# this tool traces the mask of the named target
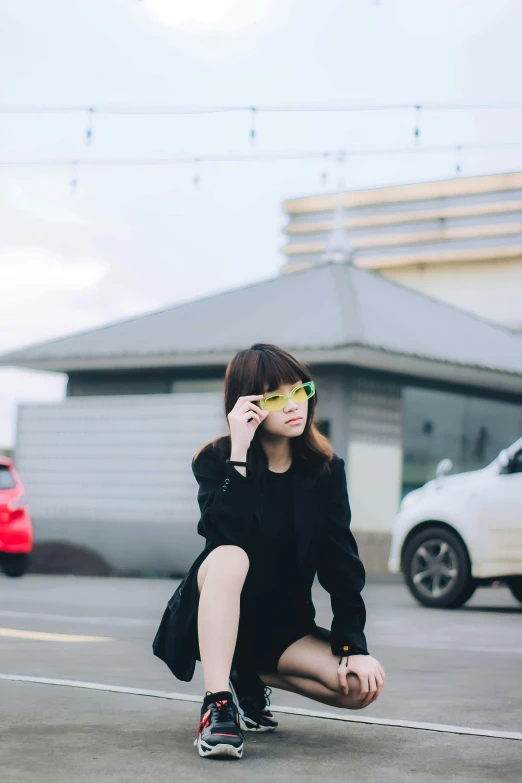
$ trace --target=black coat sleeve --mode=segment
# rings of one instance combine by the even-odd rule
[[[334,655],[368,654],[364,630],[366,619],[365,605],[361,595],[365,582],[365,569],[359,556],[357,544],[350,528],[351,518],[344,459],[340,458],[333,461],[330,490],[325,501],[325,517],[326,527],[322,550],[318,564],[317,575],[320,583],[330,595],[333,618],[331,628],[331,648]]]
[[[227,462],[223,463],[212,448],[205,448],[192,463],[192,471],[199,485],[197,496],[201,514],[197,529],[198,533],[216,545],[235,545],[245,548],[254,517],[254,506],[255,494],[253,488],[253,478],[243,476],[234,466]]]

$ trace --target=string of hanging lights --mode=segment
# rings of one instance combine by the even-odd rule
[[[330,151],[278,151],[244,154],[203,154],[162,158],[90,158],[71,160],[36,160],[0,161],[0,168],[24,167],[28,168],[72,166],[74,173],[71,185],[76,187],[78,179],[78,166],[108,167],[135,166],[166,166],[190,164],[194,169],[193,181],[196,188],[200,183],[200,163],[211,163],[307,160],[335,158],[342,156],[375,156],[440,153],[453,153],[455,157],[455,171],[457,175],[461,173],[462,151],[467,150],[499,149],[522,146],[522,141],[506,141],[487,143],[472,143],[422,146],[420,142],[422,113],[432,111],[497,110],[522,109],[522,103],[456,103],[329,105],[314,104],[279,106],[275,105],[198,107],[82,106],[0,106],[0,114],[51,114],[83,112],[87,114],[87,125],[84,138],[85,145],[91,147],[93,140],[94,115],[129,115],[142,116],[177,115],[181,116],[247,112],[250,118],[249,144],[255,146],[258,139],[256,120],[260,113],[311,112],[381,112],[414,111],[413,145],[408,147],[360,148]],[[323,185],[327,183],[327,172],[323,169],[321,174]]]

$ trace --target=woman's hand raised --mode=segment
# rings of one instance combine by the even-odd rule
[[[269,411],[262,410],[254,403],[265,395],[261,394],[256,395],[248,395],[239,397],[234,407],[227,416],[229,423],[231,438],[232,450],[237,453],[246,453],[258,427],[268,415]]]

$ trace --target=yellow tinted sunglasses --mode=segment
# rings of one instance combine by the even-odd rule
[[[283,409],[286,405],[288,400],[292,398],[297,402],[302,402],[309,398],[315,394],[315,386],[312,380],[296,387],[287,395],[280,393],[275,393],[264,396],[258,403],[259,407],[264,410],[273,411]]]

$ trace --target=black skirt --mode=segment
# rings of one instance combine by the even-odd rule
[[[277,612],[270,613],[270,602],[265,602],[265,610],[258,616],[256,609],[248,600],[246,592],[242,593],[240,607],[240,618],[234,658],[242,660],[259,672],[276,672],[279,658],[294,641],[309,633],[330,643],[331,631],[314,623],[315,609],[311,602],[299,603],[297,607],[280,595],[277,606],[285,608],[286,623],[282,623]],[[199,592],[197,584],[197,570],[215,546],[205,548],[198,556],[187,574],[168,601],[152,644],[153,654],[165,663],[178,680],[190,682],[193,678],[196,662],[201,660],[199,648],[198,629]]]
[[[283,594],[268,591],[264,594],[252,595],[249,591],[248,578],[241,594],[239,626],[234,654],[235,661],[240,660],[249,667],[254,668],[258,672],[277,672],[278,661],[287,648],[294,642],[308,634],[328,640],[330,636],[330,631],[317,625],[314,619],[315,611],[298,590]],[[201,661],[200,652],[198,644],[196,659]]]

